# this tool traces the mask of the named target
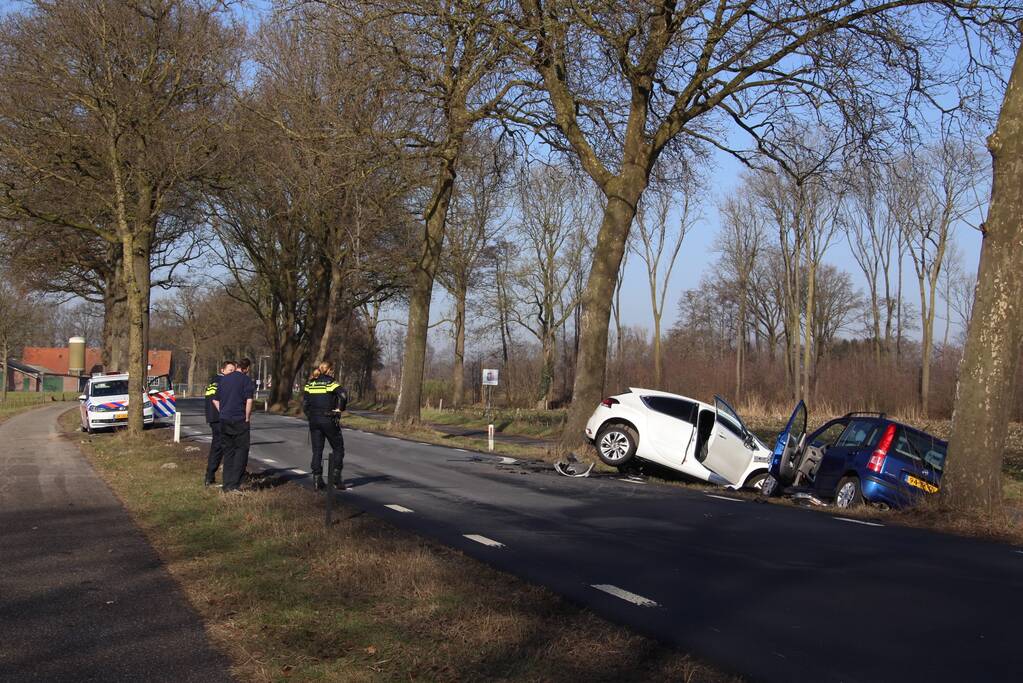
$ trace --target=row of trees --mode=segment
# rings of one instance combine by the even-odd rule
[[[369,4],[337,0],[279,6],[250,36],[221,3],[198,0],[67,1],[37,0],[4,18],[0,38],[0,178],[3,217],[34,241],[42,234],[74,253],[47,250],[43,262],[101,283],[109,338],[124,334],[133,393],[142,390],[151,293],[160,265],[170,276],[204,239],[215,241],[233,296],[257,314],[272,352],[276,404],[286,400],[292,379],[311,357],[328,354],[344,321],[367,316],[386,296],[407,301],[406,337],[396,420],[419,419],[433,290],[443,266],[459,175],[480,143],[514,142],[517,149],[578,168],[599,198],[588,267],[578,284],[576,359],[565,443],[573,445],[604,386],[613,301],[635,219],[653,191],[687,177],[714,148],[754,166],[774,166],[783,197],[773,211],[784,220],[786,356],[793,390],[806,393],[812,381],[813,325],[805,324],[800,342],[800,309],[812,319],[816,268],[829,240],[819,227],[834,208],[819,199],[813,177],[833,158],[890,156],[890,143],[929,119],[924,109],[972,120],[990,120],[996,102],[985,95],[1004,72],[1006,48],[1017,48],[1019,9],[1012,1],[941,0],[674,3],[390,0]],[[793,121],[814,121],[821,140],[792,146]],[[918,270],[925,294],[936,272],[923,263]],[[969,49],[950,59],[948,44],[965,42]],[[141,411],[133,410],[129,430],[141,430]]]

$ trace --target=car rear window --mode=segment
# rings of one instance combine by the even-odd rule
[[[649,408],[657,412],[682,420],[691,424],[695,424],[696,403],[690,401],[660,396],[645,396],[641,398]]]
[[[128,380],[111,380],[113,381],[97,382],[93,383],[91,389],[91,395],[97,397],[128,394]]]
[[[835,447],[865,447],[871,445],[876,437],[880,426],[878,420],[864,419],[853,419],[837,441],[835,443]]]
[[[937,471],[942,472],[947,453],[947,445],[929,435],[906,428],[901,428],[899,438],[897,442],[897,452],[923,461]]]

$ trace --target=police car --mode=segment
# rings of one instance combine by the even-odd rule
[[[127,425],[129,399],[127,374],[94,375],[86,383],[83,394],[78,397],[80,402],[81,429],[85,432]],[[144,425],[152,425],[155,419],[174,416],[175,402],[173,390],[150,389],[142,396],[145,403],[143,410]]]

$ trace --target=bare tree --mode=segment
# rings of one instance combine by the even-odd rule
[[[662,336],[662,320],[668,285],[685,237],[699,216],[692,197],[695,187],[686,187],[680,193],[677,201],[667,187],[641,202],[637,215],[638,239],[633,244],[634,250],[646,266],[653,323],[654,382],[659,388],[663,379]],[[678,217],[672,215],[677,205]]]
[[[964,35],[996,39],[1016,29],[1003,21],[1019,14],[1014,2],[982,7],[967,1],[866,3],[855,0],[799,2],[690,3],[520,0],[521,15],[514,22],[529,32],[521,47],[547,96],[546,102],[525,95],[517,102],[516,120],[543,133],[550,144],[573,153],[607,199],[583,303],[582,328],[573,399],[563,438],[568,446],[580,443],[583,427],[601,392],[606,358],[608,325],[615,282],[635,212],[659,160],[666,156],[686,156],[704,146],[714,146],[748,160],[719,130],[733,123],[761,149],[769,151],[779,113],[805,107],[822,119],[846,119],[866,137],[882,136],[885,118],[901,116],[910,101],[948,83],[964,83],[975,71],[957,64],[944,73],[949,42]]]
[[[738,305],[735,334],[736,351],[734,400],[739,401],[742,395],[744,362],[747,344],[748,312],[752,292],[751,281],[766,238],[766,222],[761,211],[747,189],[742,189],[737,193],[725,199],[720,207],[721,227],[716,248],[721,254],[720,263],[722,275],[734,283]]]
[[[195,0],[148,0],[141,2],[66,0],[59,2],[36,0],[29,11],[8,16],[0,32],[0,153],[3,157],[2,202],[6,213],[89,233],[120,247],[128,318],[129,395],[142,396],[146,379],[147,331],[151,286],[151,256],[159,225],[186,203],[187,188],[208,174],[217,151],[216,136],[221,102],[236,65],[240,31],[220,20],[220,7]],[[142,402],[134,399],[129,408],[128,433],[140,435],[143,425]]]
[[[488,247],[502,227],[499,220],[505,208],[505,190],[502,176],[508,161],[495,140],[478,140],[465,154],[470,158],[463,163],[463,174],[456,184],[447,228],[448,244],[442,255],[442,267],[437,276],[454,300],[453,336],[454,340],[454,361],[452,369],[452,407],[460,406],[464,398],[466,319],[467,302],[470,289],[480,284]]]
[[[993,161],[993,179],[988,216],[982,227],[983,241],[979,268],[976,300],[959,373],[946,468],[942,480],[942,501],[954,509],[975,509],[988,514],[998,512],[1002,505],[1002,469],[1011,405],[1018,377],[1017,371],[1023,346],[1023,224],[1023,176],[1023,49],[1017,55],[996,128],[987,141]]]
[[[972,148],[964,144],[946,141],[939,145],[925,149],[922,153],[906,157],[897,165],[890,191],[894,194],[898,212],[896,216],[914,267],[920,296],[921,344],[922,361],[918,390],[919,404],[924,415],[928,415],[929,403],[931,361],[939,280],[951,234],[955,224],[976,208],[975,187],[982,166]]]
[[[6,401],[8,388],[8,359],[12,353],[29,339],[33,326],[38,323],[38,307],[40,303],[22,291],[18,291],[7,278],[5,269],[0,269],[0,401]]]

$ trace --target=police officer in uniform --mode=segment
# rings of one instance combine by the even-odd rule
[[[215,483],[215,476],[223,457],[223,451],[222,436],[220,427],[219,412],[212,402],[216,395],[219,381],[224,375],[234,372],[236,367],[233,361],[224,361],[217,376],[212,379],[204,391],[206,420],[211,429],[212,439],[209,453],[204,485],[209,486]]]
[[[317,490],[325,489],[322,468],[322,458],[325,441],[330,443],[332,450],[330,458],[334,473],[334,481],[330,483],[338,490],[344,490],[341,474],[344,455],[344,445],[340,427],[340,414],[347,406],[347,392],[338,384],[333,376],[333,365],[326,361],[320,363],[311,375],[303,390],[303,409],[308,418],[312,450],[311,469],[313,473]]]

